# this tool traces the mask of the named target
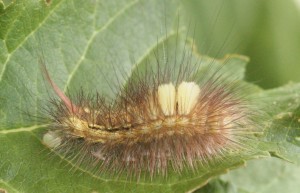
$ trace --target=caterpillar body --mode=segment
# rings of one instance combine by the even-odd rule
[[[166,176],[169,168],[179,173],[186,168],[196,170],[199,165],[208,165],[212,161],[219,158],[224,159],[226,153],[241,151],[245,146],[245,140],[251,138],[249,134],[256,130],[257,124],[253,121],[255,114],[251,109],[252,104],[243,93],[245,89],[235,78],[221,73],[224,66],[214,67],[214,60],[204,68],[199,59],[196,63],[183,57],[190,54],[184,53],[181,59],[173,60],[160,59],[158,54],[154,54],[156,59],[155,64],[148,62],[142,67],[132,73],[125,85],[121,85],[115,99],[108,99],[97,92],[94,96],[87,95],[82,91],[74,95],[65,95],[52,80],[45,66],[43,66],[44,76],[50,84],[59,98],[51,101],[52,106],[48,111],[53,122],[51,130],[44,135],[43,140],[46,145],[75,161],[79,165],[83,163],[96,167],[95,171],[118,175],[124,173],[128,176],[135,176],[139,178],[142,173],[146,173],[152,178],[156,175]]]

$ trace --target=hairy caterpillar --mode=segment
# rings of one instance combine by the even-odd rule
[[[198,165],[208,165],[212,161],[219,158],[224,160],[224,155],[230,152],[240,152],[245,146],[245,142],[250,138],[249,134],[255,131],[257,126],[253,120],[256,114],[251,111],[251,103],[243,93],[246,88],[234,77],[230,77],[222,72],[224,67],[213,61],[205,65],[201,63],[204,58],[200,59],[196,62],[191,59],[192,49],[185,48],[181,50],[181,54],[175,53],[175,59],[171,59],[167,56],[163,46],[163,57],[159,53],[159,47],[154,54],[154,63],[149,61],[133,72],[125,85],[120,85],[119,91],[114,99],[108,99],[99,93],[88,95],[81,91],[74,95],[66,96],[52,80],[44,65],[42,69],[45,77],[59,98],[51,101],[52,106],[49,110],[49,114],[53,123],[52,130],[44,135],[43,140],[46,145],[63,154],[73,160],[79,165],[86,162],[94,167],[97,172],[107,172],[111,174],[120,174],[125,173],[129,176],[134,176],[138,177],[143,173],[149,174],[152,179],[156,174],[166,175],[169,168],[179,173],[185,168],[196,169]]]
[[[169,168],[179,174],[186,168],[196,171],[199,165],[209,165],[212,161],[226,159],[226,154],[235,153],[240,153],[244,150],[251,135],[258,127],[253,120],[256,115],[251,108],[253,103],[248,100],[244,92],[248,89],[240,82],[239,73],[228,73],[226,62],[233,58],[218,61],[197,55],[194,42],[185,37],[181,37],[178,32],[169,30],[165,32],[170,37],[167,43],[160,44],[160,40],[157,40],[156,51],[140,65],[127,69],[117,63],[110,65],[115,69],[115,82],[109,82],[111,87],[117,88],[114,97],[104,97],[101,88],[96,93],[93,89],[86,94],[86,89],[70,92],[67,97],[52,79],[53,73],[47,71],[46,66],[41,67],[45,78],[49,82],[59,99],[52,98],[48,108],[46,117],[51,119],[52,125],[48,132],[44,133],[42,140],[45,145],[79,165],[87,166],[97,173],[122,174],[139,177],[144,172],[152,178],[156,175],[167,176]],[[126,79],[125,84],[119,83],[118,79]],[[109,76],[104,73],[99,73],[99,77]],[[177,26],[178,31],[182,30]]]

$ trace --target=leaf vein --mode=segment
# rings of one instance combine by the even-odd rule
[[[134,0],[126,6],[121,9],[112,17],[99,29],[95,31],[94,32],[91,36],[87,43],[87,44],[80,58],[76,64],[69,77],[66,83],[64,90],[65,91],[72,80],[75,74],[79,68],[85,58],[85,56],[87,53],[89,49],[91,44],[96,36],[104,30],[108,28],[112,23],[124,13],[125,13],[125,11],[129,9],[133,6],[139,2],[139,0]]]

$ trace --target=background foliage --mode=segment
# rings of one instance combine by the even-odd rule
[[[186,8],[189,10],[190,17],[194,19],[200,23],[197,27],[200,32],[196,34],[197,43],[202,50],[210,55],[222,55],[225,53],[240,53],[249,56],[251,60],[247,68],[247,79],[256,82],[264,88],[270,88],[282,85],[290,81],[300,81],[299,73],[300,69],[299,59],[300,41],[300,4],[299,0],[268,0],[264,1],[258,0],[227,0],[229,1],[218,0],[208,1],[202,0],[185,1]]]

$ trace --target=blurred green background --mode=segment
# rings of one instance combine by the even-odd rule
[[[250,57],[250,62],[247,69],[247,80],[254,82],[264,88],[273,88],[287,83],[291,81],[300,81],[300,0],[187,0],[183,1],[184,7],[192,23],[196,23],[196,32],[195,37],[197,46],[202,53],[212,56],[220,58],[229,53],[239,53]]]

